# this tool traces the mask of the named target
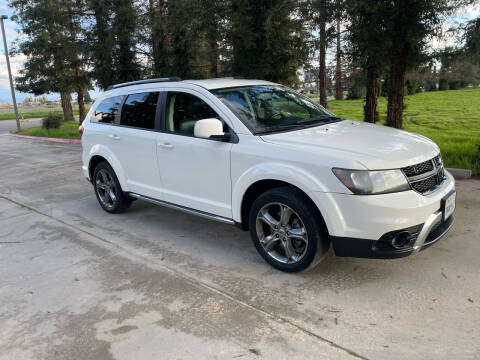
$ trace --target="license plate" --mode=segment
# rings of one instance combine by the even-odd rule
[[[454,213],[456,204],[456,192],[453,192],[445,197],[443,200],[443,221],[445,221]]]

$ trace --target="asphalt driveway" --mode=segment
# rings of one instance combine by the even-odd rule
[[[396,260],[372,260],[329,257],[313,271],[296,275],[280,273],[267,265],[256,252],[247,233],[233,227],[137,201],[126,214],[110,215],[99,209],[90,184],[81,175],[80,146],[22,139],[0,134],[0,359],[355,359],[480,359],[480,182],[468,181],[458,183],[457,219],[452,231],[437,244],[413,257]]]

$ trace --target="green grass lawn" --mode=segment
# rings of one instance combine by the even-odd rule
[[[31,136],[48,137],[62,138],[71,139],[79,139],[80,137],[78,131],[79,126],[78,122],[72,121],[67,121],[62,123],[60,127],[56,129],[45,129],[41,126],[26,128],[20,131],[18,134]]]
[[[53,112],[54,113],[63,114],[61,106],[58,105],[54,106],[43,105],[33,106],[29,106],[19,105],[18,109],[19,113],[19,117],[24,119],[35,118],[42,118]],[[15,119],[15,115],[12,108],[7,108],[5,109],[0,109],[0,120],[6,120]],[[78,115],[78,107],[76,104],[73,109],[74,115]],[[86,111],[88,111],[90,106],[88,104],[86,107]]]
[[[445,165],[449,167],[471,169],[476,176],[480,176],[480,88],[420,93],[406,97],[406,108],[404,114],[404,126],[405,130],[423,135],[435,141],[441,149]],[[339,116],[354,120],[363,120],[363,100],[337,100],[329,102],[329,110]],[[385,123],[386,117],[386,106],[387,102],[385,98],[379,98],[379,105],[380,123]]]

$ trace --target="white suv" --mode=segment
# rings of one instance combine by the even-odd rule
[[[406,256],[428,247],[442,237],[453,224],[455,204],[454,179],[444,168],[438,147],[427,138],[387,127],[341,119],[293,90],[271,82],[230,78],[184,81],[173,78],[140,81],[116,85],[99,96],[79,130],[83,133],[83,173],[92,182],[99,204],[107,212],[116,213],[126,210],[135,199],[141,199],[238,226],[249,231],[257,250],[266,261],[278,269],[291,272],[303,270],[316,264],[328,250],[331,243],[337,256],[376,258],[396,258]]]

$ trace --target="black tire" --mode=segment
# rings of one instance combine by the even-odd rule
[[[277,269],[286,272],[298,272],[313,268],[323,259],[330,246],[330,240],[321,216],[312,201],[301,191],[292,187],[280,187],[268,191],[259,196],[252,205],[249,216],[249,227],[252,240],[258,252],[268,263]],[[290,225],[283,226],[277,225],[276,229],[283,229],[274,231],[271,225],[260,219],[265,217],[259,215],[260,210],[274,209],[277,205],[280,213],[283,204],[289,212],[290,221],[294,220],[299,228],[295,229]],[[284,231],[289,230],[302,230],[302,236],[307,239],[301,241],[288,237]],[[278,238],[279,233],[282,241],[276,240],[272,250],[268,252],[264,247],[267,242],[273,243],[275,241],[265,241],[266,238]],[[296,250],[291,258],[287,257],[286,245],[288,241],[292,245],[291,249]],[[260,242],[258,231],[262,232],[262,238],[264,245]],[[275,220],[280,220],[277,224],[281,223],[281,215],[277,215]],[[283,251],[286,259],[279,260]],[[265,236],[267,231],[272,231],[268,237]],[[297,248],[293,242],[297,240]],[[307,240],[307,244],[301,243]],[[294,257],[299,257],[297,261]]]
[[[106,162],[101,162],[95,167],[92,181],[97,199],[101,207],[108,213],[120,213],[128,209],[132,205],[132,200],[128,195],[123,192],[117,177],[112,167]],[[109,195],[104,194],[108,192],[102,187],[103,182],[107,183],[115,196],[115,200]],[[108,182],[103,181],[105,174]],[[106,201],[106,198],[110,198],[111,202]]]

